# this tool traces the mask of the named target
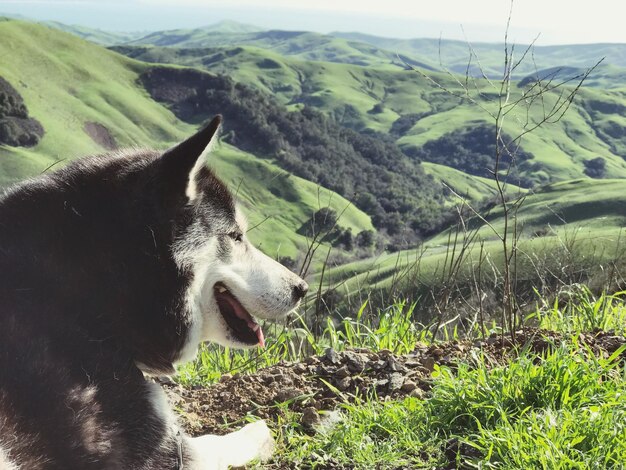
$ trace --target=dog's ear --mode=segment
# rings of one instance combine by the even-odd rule
[[[189,200],[195,199],[197,192],[197,179],[199,171],[205,164],[206,158],[214,143],[217,139],[217,133],[222,121],[222,115],[216,115],[211,122],[185,141],[167,150],[161,157],[161,164],[162,176],[167,182],[166,186],[169,191],[174,193],[169,195],[179,197],[184,195]]]

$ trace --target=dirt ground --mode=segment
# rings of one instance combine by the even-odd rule
[[[187,389],[169,382],[163,384],[171,404],[182,416],[181,421],[191,435],[211,434],[224,434],[243,425],[246,414],[275,421],[285,407],[300,414],[304,427],[315,427],[321,420],[320,410],[335,410],[339,404],[375,391],[380,400],[409,396],[426,397],[431,387],[431,374],[436,364],[452,367],[462,361],[470,364],[484,357],[487,363],[495,366],[503,364],[515,356],[523,345],[528,345],[534,352],[542,352],[563,341],[568,341],[567,337],[555,332],[533,329],[517,331],[515,342],[510,338],[493,335],[485,340],[444,342],[428,346],[418,343],[412,353],[401,356],[385,351],[354,350],[339,352],[329,349],[322,356],[310,357],[303,362],[279,364],[249,375],[224,375],[220,382],[205,388]],[[626,337],[604,332],[580,334],[578,342],[582,355],[584,346],[588,346],[595,354],[607,357],[626,342]],[[286,405],[278,407],[279,402]]]

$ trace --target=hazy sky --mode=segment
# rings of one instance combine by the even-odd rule
[[[112,30],[153,30],[198,27],[228,19],[270,28],[326,32],[337,31],[356,31],[392,37],[438,37],[464,39],[464,35],[469,41],[498,41],[502,39],[510,4],[509,0],[320,0],[310,1],[288,0],[27,0],[0,0],[0,13],[20,14],[42,20],[53,20]],[[516,0],[513,5],[511,37],[515,42],[527,42],[540,33],[539,44],[607,42],[626,42],[626,3],[619,0],[574,1],[570,0]]]

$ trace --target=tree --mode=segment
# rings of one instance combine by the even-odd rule
[[[604,178],[606,175],[606,163],[605,159],[601,157],[596,158],[584,161],[585,168],[584,173],[588,176],[592,178]]]

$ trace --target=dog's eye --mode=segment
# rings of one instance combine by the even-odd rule
[[[228,234],[234,241],[238,242],[242,242],[243,238],[243,234],[240,232],[232,232]]]

